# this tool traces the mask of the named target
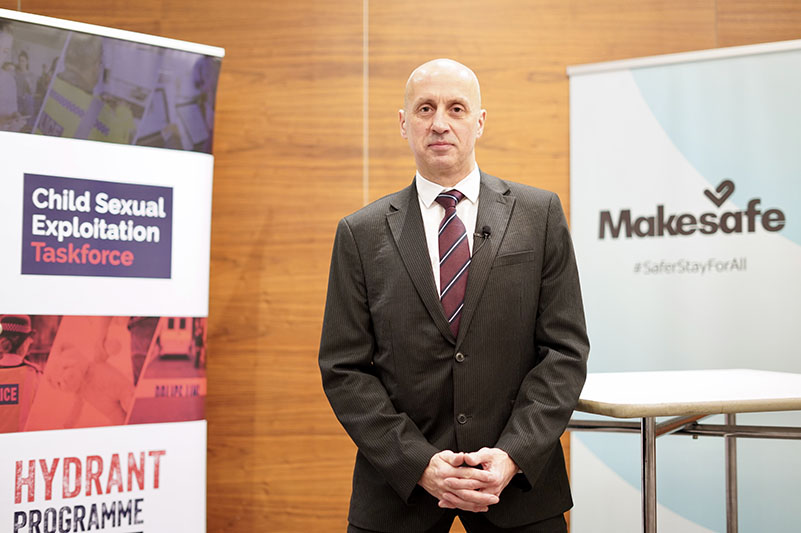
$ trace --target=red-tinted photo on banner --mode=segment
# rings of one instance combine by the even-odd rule
[[[12,315],[0,315],[0,433],[161,422],[200,420],[205,416],[206,374],[206,318],[190,317],[115,317]]]

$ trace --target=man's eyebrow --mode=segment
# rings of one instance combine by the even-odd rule
[[[469,101],[460,97],[456,97],[446,102],[446,106],[449,107],[455,105],[460,105],[466,109],[470,109]],[[421,97],[413,103],[413,107],[416,108],[422,105],[427,104],[432,105],[436,105],[436,102],[434,98],[426,96],[427,97]]]

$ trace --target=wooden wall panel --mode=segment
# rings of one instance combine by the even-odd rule
[[[768,0],[764,1],[746,0],[717,0],[718,24],[717,32],[718,38],[718,46],[732,46],[786,40],[801,39],[801,4],[796,0]]]
[[[565,70],[567,65],[714,47],[714,0],[650,0],[638,2],[615,0],[588,2],[552,0],[499,0],[490,7],[480,0],[439,2],[433,11],[425,0],[412,0],[404,3],[370,2],[370,198],[377,198],[409,182],[415,170],[409,149],[398,133],[397,110],[402,104],[403,86],[412,69],[423,62],[436,57],[452,57],[473,68],[481,80],[483,105],[488,111],[485,133],[477,145],[477,160],[483,169],[498,176],[556,191],[568,207],[568,82]]]
[[[131,3],[124,0],[110,0],[106,1],[92,0],[83,2],[66,2],[54,0],[21,0],[22,10],[30,13],[123,29],[128,30],[165,36],[161,30],[161,14],[162,0],[140,0],[134,9]]]
[[[227,47],[218,102],[220,128],[217,133],[210,324],[209,392],[209,530],[322,531],[344,528],[354,449],[333,417],[322,392],[316,361],[331,244],[337,219],[361,206],[361,2],[327,3],[304,1],[291,4],[256,1],[236,6],[208,3],[209,14],[200,29],[182,15],[186,7],[178,3],[165,4],[165,32]],[[225,34],[225,42],[213,42],[207,35]]]
[[[209,422],[208,531],[344,532],[354,448],[329,409],[321,390],[316,361],[330,251],[336,220],[361,206],[362,197],[362,0],[274,2],[245,0],[229,3],[206,0],[83,0],[22,0],[24,11],[226,47],[218,95],[212,240],[208,417]],[[369,1],[369,199],[374,199],[408,184],[414,172],[412,155],[398,132],[397,117],[407,76],[416,65],[435,57],[450,56],[472,66],[481,79],[485,106],[489,112],[486,134],[479,142],[478,161],[486,171],[558,192],[567,208],[569,179],[567,65],[799,37],[801,8],[791,0],[641,0],[499,0],[491,4],[477,0],[430,2],[410,0],[400,3]],[[16,0],[0,0],[0,7],[16,8]]]

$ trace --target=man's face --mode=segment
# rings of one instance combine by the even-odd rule
[[[408,81],[404,108],[399,114],[401,136],[409,141],[418,169],[425,178],[446,186],[454,185],[471,171],[475,163],[475,141],[482,135],[486,112],[480,108],[480,92],[475,75],[465,67],[455,62],[438,60],[421,66]]]

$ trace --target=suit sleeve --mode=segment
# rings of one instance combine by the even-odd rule
[[[384,386],[372,370],[372,359],[376,344],[372,325],[362,262],[356,241],[347,220],[343,219],[338,226],[332,256],[319,357],[323,387],[336,416],[362,453],[407,504],[430,459],[439,450],[429,443],[411,419],[405,414],[397,412]]]
[[[543,254],[543,263],[534,340],[538,364],[526,374],[520,386],[511,415],[496,445],[508,453],[521,469],[527,480],[532,484],[537,480],[567,424],[576,405],[586,377],[586,367],[589,347],[575,256],[566,221],[558,198],[554,193],[549,202]]]

